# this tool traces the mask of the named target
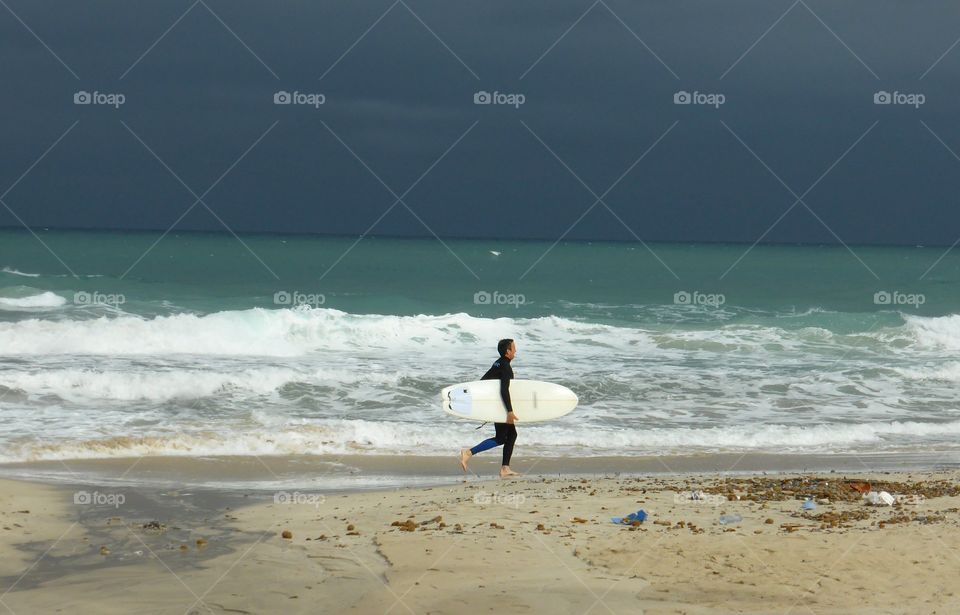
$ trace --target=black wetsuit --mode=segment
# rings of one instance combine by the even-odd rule
[[[508,466],[512,455],[514,444],[517,438],[517,432],[514,424],[494,422],[495,430],[495,437],[480,443],[471,450],[475,454],[498,445],[503,445],[502,465]],[[487,380],[496,379],[500,381],[500,394],[507,411],[512,413],[513,409],[509,389],[509,382],[514,376],[510,360],[504,357],[500,357],[483,376],[480,380]]]

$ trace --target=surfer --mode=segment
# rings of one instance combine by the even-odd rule
[[[517,431],[514,423],[518,420],[514,413],[509,390],[509,382],[514,376],[511,363],[516,353],[516,345],[513,339],[501,339],[498,344],[499,358],[483,376],[481,380],[499,379],[500,383],[500,392],[501,398],[508,412],[505,423],[494,423],[495,431],[495,437],[487,439],[469,449],[465,448],[460,450],[460,464],[463,471],[467,472],[467,462],[473,455],[497,446],[503,446],[500,474],[501,478],[520,475],[509,467],[514,445],[517,438]]]

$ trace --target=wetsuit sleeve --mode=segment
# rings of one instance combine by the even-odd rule
[[[500,380],[500,393],[504,404],[508,412],[513,412],[512,402],[510,396],[509,387],[510,381],[513,376],[512,368],[506,367],[508,368],[501,371]]]
[[[505,377],[500,380],[500,391],[501,397],[506,408],[508,412],[513,412],[512,402],[510,397],[509,386],[510,379]]]

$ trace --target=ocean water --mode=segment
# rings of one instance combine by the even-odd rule
[[[350,238],[182,233],[144,233],[5,230],[0,239],[0,462],[154,455],[383,454],[447,455],[488,435],[439,411],[438,392],[444,385],[478,378],[495,358],[498,338],[517,339],[516,377],[556,381],[574,389],[582,402],[574,413],[556,422],[521,427],[518,453],[555,455],[675,454],[716,452],[901,453],[960,452],[960,255],[941,247],[764,246],[468,240]]]

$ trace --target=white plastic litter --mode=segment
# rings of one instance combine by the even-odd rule
[[[892,506],[896,500],[892,495],[885,491],[878,492],[874,491],[871,491],[863,495],[863,499],[869,504],[875,506]]]

